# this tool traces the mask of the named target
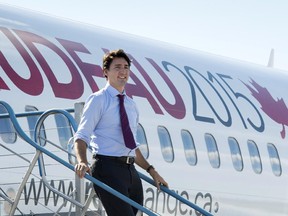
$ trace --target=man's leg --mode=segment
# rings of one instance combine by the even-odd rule
[[[137,171],[134,166],[130,166],[131,180],[131,184],[129,190],[129,197],[133,200],[141,205],[143,205],[143,190],[142,183]],[[138,211],[138,209],[132,206],[134,214],[136,215]]]
[[[99,159],[92,167],[92,175],[96,178],[103,182],[124,195],[129,197],[129,188],[131,184],[131,173],[128,165],[124,164],[120,164],[116,162],[107,160],[103,160]],[[101,188],[95,185],[94,184],[94,188],[104,207],[108,215],[109,216],[135,216],[136,214],[133,210],[132,206],[115,196]]]

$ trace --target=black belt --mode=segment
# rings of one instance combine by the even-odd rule
[[[120,163],[127,164],[134,164],[135,160],[135,158],[133,157],[123,156],[119,157],[113,156],[97,155],[93,155],[93,158],[97,160],[97,159],[112,160]]]

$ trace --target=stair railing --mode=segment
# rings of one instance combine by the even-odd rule
[[[36,153],[29,167],[30,173],[27,172],[19,189],[11,209],[10,215],[13,215],[20,199],[21,194],[30,174],[33,168],[38,160],[39,162],[39,171],[45,185],[51,190],[55,193],[72,203],[78,206],[83,209],[87,209],[86,205],[90,203],[86,201],[85,205],[82,204],[63,193],[57,190],[49,184],[46,178],[45,164],[43,158],[43,153],[48,156],[60,163],[69,169],[74,171],[74,166],[71,164],[60,158],[38,144],[37,141],[36,131],[40,131],[39,130],[43,122],[49,115],[56,114],[63,114],[69,121],[74,131],[77,131],[77,124],[74,118],[68,111],[59,109],[55,109],[49,110],[43,113],[43,111],[36,124],[35,128],[35,141],[31,140],[27,135],[22,129],[18,122],[15,114],[13,110],[10,105],[3,101],[0,101],[0,105],[4,106],[6,109],[14,127],[19,136],[25,141],[31,145],[36,149]],[[84,177],[93,183],[105,190],[109,192],[138,209],[144,213],[148,215],[156,216],[156,214],[148,209],[137,203],[105,184],[86,173]],[[203,209],[180,196],[171,190],[163,186],[160,186],[161,190],[167,193],[182,202],[186,204],[197,211],[206,216],[212,216],[212,214]],[[139,174],[142,179],[155,186],[153,180],[143,174],[139,172]],[[86,214],[84,211],[82,215]]]

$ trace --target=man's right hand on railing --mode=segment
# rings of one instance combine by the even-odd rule
[[[85,176],[86,172],[90,174],[91,176],[91,171],[89,166],[86,154],[87,146],[85,142],[79,139],[77,141],[76,139],[74,146],[76,157],[78,162],[75,166],[75,168],[74,168],[77,175],[81,178],[82,178]]]
[[[91,176],[91,171],[89,165],[83,162],[79,162],[81,163],[77,163],[75,166],[75,171],[77,175],[81,178],[83,178],[85,176],[86,172],[90,174]]]

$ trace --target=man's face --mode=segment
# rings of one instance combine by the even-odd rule
[[[130,73],[130,68],[128,63],[124,58],[120,58],[116,57],[117,58],[114,58],[111,64],[109,69],[105,69],[105,71],[104,72],[107,77],[109,83],[112,87],[116,88],[119,92],[123,92],[126,83],[127,83]]]

